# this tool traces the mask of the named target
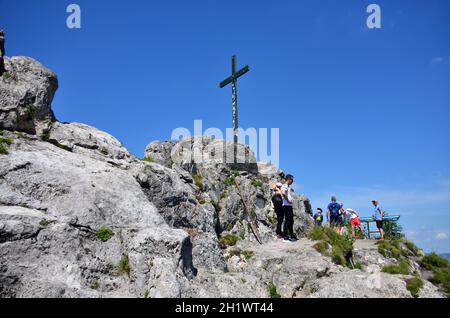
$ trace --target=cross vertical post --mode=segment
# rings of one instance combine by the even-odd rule
[[[235,151],[235,155],[236,155],[238,139],[238,107],[237,92],[237,88],[236,67],[236,56],[232,56],[232,74],[233,78],[232,85],[232,101],[233,123],[233,128]]]
[[[250,71],[250,67],[248,65],[241,69],[242,70],[237,71],[237,59],[234,54],[232,57],[232,75],[220,83],[220,88],[223,88],[228,85],[232,83],[232,104],[233,126],[234,152],[234,163],[236,163],[238,138],[238,109],[237,86],[237,80],[246,73]]]

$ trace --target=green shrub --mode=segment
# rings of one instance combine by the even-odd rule
[[[13,143],[13,139],[11,138],[7,138],[1,137],[0,139],[0,143],[8,145],[8,146],[12,144]]]
[[[394,258],[398,260],[400,260],[404,255],[403,251],[402,253],[401,243],[403,243],[399,240],[384,240],[386,241],[381,241],[377,242],[378,248],[378,252],[382,255],[387,258]]]
[[[309,232],[308,237],[312,240],[317,241],[321,241],[329,244],[332,248],[331,254],[325,253],[331,255],[332,259],[336,264],[349,266],[352,256],[353,244],[353,240],[350,236],[346,235],[341,235],[337,234],[335,230],[331,228],[319,227],[313,229]],[[324,250],[325,244],[319,242],[315,248],[318,249]]]
[[[7,155],[9,153],[7,148],[6,145],[5,145],[2,143],[0,143],[0,154],[3,155]]]
[[[40,226],[45,227],[46,227],[55,222],[56,221],[51,221],[44,219],[40,221],[39,224]]]
[[[233,224],[229,223],[227,226],[227,231],[231,231],[233,228]]]
[[[100,287],[100,285],[98,281],[96,281],[92,283],[90,287],[91,289],[96,290]]]
[[[253,178],[251,183],[254,187],[258,188],[262,188],[263,186],[263,182],[255,178]]]
[[[251,259],[254,255],[254,252],[253,251],[245,250],[247,251],[243,251],[242,254],[246,260],[247,260]]]
[[[428,280],[439,287],[446,293],[449,298],[450,296],[450,264],[447,259],[442,257],[435,253],[431,253],[431,254],[424,256],[421,261],[421,265],[425,268],[432,271],[433,276]]]
[[[123,255],[119,262],[117,266],[117,269],[118,273],[123,274],[127,274],[129,277],[130,275],[131,270],[129,262],[129,258],[127,255]]]
[[[411,241],[407,240],[404,240],[404,244],[409,251],[415,256],[419,256],[421,252],[419,248]]]
[[[3,76],[3,78],[7,80],[11,78],[12,76],[10,72],[4,72],[2,76]]]
[[[228,186],[234,186],[235,184],[236,177],[240,176],[238,172],[234,172],[234,173],[224,180],[224,184]]]
[[[226,234],[228,235],[223,236],[219,239],[220,247],[223,249],[225,249],[230,246],[235,246],[237,242],[239,239],[236,235],[230,234]]]
[[[447,297],[450,297],[450,268],[446,267],[448,268],[437,268],[433,269],[433,277],[429,281],[436,285],[441,285],[441,286],[443,290],[447,295]]]
[[[364,265],[362,265],[364,264],[360,262],[356,262],[355,264],[354,262],[354,269],[358,269],[362,270]]]
[[[331,254],[332,260],[335,263],[339,265],[346,266],[347,264],[347,260],[345,256],[343,251],[338,247],[333,247]]]
[[[206,200],[202,197],[204,196],[199,195],[196,195],[196,198],[199,203],[200,204],[202,205],[206,203]]]
[[[101,240],[103,242],[105,242],[112,238],[112,237],[114,234],[112,230],[108,228],[104,227],[101,227],[97,232],[96,234],[97,238]]]
[[[415,277],[411,279],[406,282],[407,284],[406,288],[410,291],[411,295],[416,298],[419,296],[420,289],[424,286],[424,284],[423,280],[419,277],[415,276],[417,277]]]
[[[202,189],[203,187],[203,176],[198,172],[193,174],[192,175],[194,182],[194,183],[198,188]]]
[[[143,161],[147,162],[152,163],[154,162],[154,158],[150,156],[147,156],[143,158]]]
[[[277,291],[277,289],[273,282],[270,282],[267,289],[270,296],[270,298],[281,298],[281,296]]]
[[[393,274],[399,274],[408,275],[410,272],[410,263],[406,260],[402,260],[397,264],[387,265],[382,268],[382,272]]]
[[[445,258],[442,257],[435,253],[430,253],[432,254],[427,255],[422,259],[421,264],[424,267],[429,270],[432,270],[436,268],[444,268],[449,267],[449,261]]]
[[[324,241],[322,241],[315,243],[313,246],[313,248],[317,250],[317,251],[323,255],[328,256],[330,256],[329,248],[329,244],[328,243]]]
[[[245,240],[245,236],[246,232],[245,229],[242,229],[240,233],[240,238],[241,240]]]
[[[403,229],[399,222],[384,222],[383,225],[384,234],[384,238],[390,240],[395,240],[404,238]],[[389,215],[389,214],[385,212],[384,217],[390,216]]]
[[[37,109],[34,105],[30,104],[32,105],[28,105],[25,110],[26,114],[30,117],[31,117],[36,113]]]
[[[144,296],[145,299],[149,298],[149,291],[145,291]]]

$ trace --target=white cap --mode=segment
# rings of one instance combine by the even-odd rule
[[[282,187],[283,185],[283,184],[279,182],[277,183],[276,184],[277,187]]]

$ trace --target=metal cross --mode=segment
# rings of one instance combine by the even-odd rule
[[[237,87],[237,80],[251,70],[248,65],[236,72],[236,68],[237,60],[235,54],[232,58],[232,75],[220,83],[220,88],[224,88],[231,83],[232,85],[232,101],[233,123],[234,136],[235,156],[236,156],[237,147],[238,139],[238,110]]]

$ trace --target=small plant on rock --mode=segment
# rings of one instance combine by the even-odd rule
[[[399,274],[406,275],[410,274],[410,271],[411,267],[409,261],[405,260],[401,260],[398,264],[395,264],[387,265],[382,268],[382,272],[393,274]]]
[[[236,235],[230,234],[226,234],[228,235],[223,236],[219,239],[219,243],[221,248],[224,249],[231,246],[235,246],[239,239]]]
[[[91,285],[90,288],[94,290],[97,290],[100,286],[99,282],[98,281],[94,281]]]
[[[202,189],[203,187],[203,176],[198,172],[193,174],[192,175],[194,182],[194,183],[198,188]]]
[[[274,283],[272,282],[271,281],[268,285],[268,288],[267,288],[270,298],[281,298],[281,296],[277,291],[277,289]]]
[[[143,158],[143,161],[151,163],[155,162],[153,157],[149,156],[147,156]]]
[[[424,285],[424,283],[422,279],[420,277],[416,276],[415,277],[406,281],[407,285],[407,289],[410,291],[411,295],[415,298],[419,297],[419,294],[421,289]]]
[[[112,238],[112,237],[114,234],[112,230],[108,228],[104,227],[101,227],[97,232],[96,234],[97,238],[101,240],[103,242],[105,242]]]
[[[127,274],[129,277],[130,275],[131,270],[129,262],[129,258],[127,255],[123,255],[119,262],[117,266],[117,269],[118,273],[123,274]]]

